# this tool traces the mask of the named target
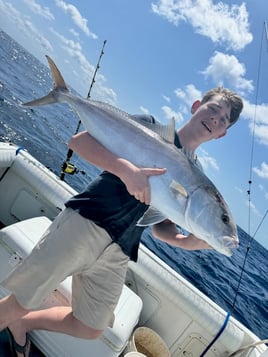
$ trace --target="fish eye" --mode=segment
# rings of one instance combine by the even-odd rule
[[[228,224],[230,220],[229,221],[229,216],[225,213],[223,213],[221,218],[222,218],[223,223]]]

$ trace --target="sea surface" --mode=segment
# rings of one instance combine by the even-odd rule
[[[0,29],[0,140],[13,142],[27,150],[34,156],[54,172],[59,175],[68,150],[67,143],[70,137],[77,129],[78,119],[68,106],[63,104],[58,104],[35,109],[23,108],[19,104],[45,95],[53,87],[49,69],[40,62]],[[163,260],[214,301],[227,311],[231,311],[233,316],[241,322],[262,339],[268,338],[268,251],[256,241],[252,239],[238,226],[239,235],[241,244],[230,259],[214,251],[206,251],[188,252],[170,246],[151,237],[150,228],[146,230],[142,238],[142,242]],[[71,162],[79,169],[77,174],[65,176],[65,180],[79,192],[99,173],[98,169],[84,162],[77,156],[73,154]],[[247,251],[247,257],[239,291],[237,289]],[[235,308],[232,309],[234,300],[237,295]]]

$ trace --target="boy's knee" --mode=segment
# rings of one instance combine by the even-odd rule
[[[103,331],[104,330],[95,329],[91,327],[86,325],[82,322],[77,319],[78,318],[73,317],[74,321],[74,325],[73,327],[77,332],[79,329],[80,333],[79,334],[81,338],[88,339],[97,339],[102,335]]]
[[[88,330],[88,339],[97,339],[103,334],[103,330],[97,330],[89,327]]]

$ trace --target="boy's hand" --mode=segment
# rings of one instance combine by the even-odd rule
[[[124,174],[119,175],[121,179],[125,184],[128,192],[141,202],[149,205],[151,201],[151,195],[149,181],[149,177],[155,175],[161,175],[165,173],[167,169],[163,168],[159,169],[160,168],[139,168],[134,165],[129,166],[129,170],[125,170]]]
[[[191,250],[211,249],[213,249],[207,242],[200,239],[196,237],[192,234],[190,233],[189,235],[185,237],[189,245],[188,249]]]

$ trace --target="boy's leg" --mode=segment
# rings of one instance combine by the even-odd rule
[[[23,308],[17,301],[14,295],[11,295],[0,300],[0,325],[2,329],[8,326],[16,341],[19,345],[24,346],[26,341],[26,333],[31,330],[35,329],[39,329],[58,332],[81,338],[90,339],[97,339],[104,331],[95,329],[85,325],[74,317],[72,311],[71,307],[63,306],[54,307],[42,310],[34,311],[30,311]]]
[[[14,273],[13,286],[15,290],[21,285],[18,301],[13,295],[0,300],[0,330],[8,326],[13,333],[17,343],[24,346],[25,340],[25,333],[33,329],[42,329],[60,332],[78,337],[90,339],[99,337],[105,327],[111,323],[112,316],[123,286],[128,260],[117,244],[113,243],[107,232],[74,212],[68,212],[64,222],[68,222],[67,227],[63,227],[55,232],[52,247],[52,253],[48,254],[46,244],[42,244],[45,253],[42,258],[39,254],[43,249],[37,249],[36,265],[30,257],[31,263],[24,264],[24,270],[20,268],[20,274]],[[55,274],[55,268],[60,266],[63,261],[62,269],[66,274],[66,269],[75,266],[81,258],[82,258],[83,269],[79,268],[73,276],[73,301],[74,315],[71,307],[58,307],[36,311],[32,311],[34,305],[40,301],[42,296],[45,296],[47,291],[52,291],[65,276]],[[40,290],[40,276],[45,274],[49,280],[54,279],[53,284],[51,281]],[[54,264],[48,264],[45,258],[44,265],[40,264],[41,259],[49,256],[50,260],[54,254]],[[59,237],[58,249],[54,249]],[[11,285],[8,277],[7,289]],[[37,276],[37,281],[33,281],[33,276]],[[39,298],[34,297],[39,290]],[[28,300],[32,300],[29,307],[27,304]],[[72,239],[67,244],[67,237]],[[20,281],[23,276],[27,281]],[[45,272],[40,268],[46,266]],[[53,227],[58,226],[55,220]],[[79,235],[75,227],[79,227]],[[70,260],[76,260],[71,265]],[[31,275],[28,270],[33,270]],[[62,255],[60,260],[57,256]],[[86,268],[85,262],[89,263]],[[77,243],[80,237],[80,244]],[[49,268],[53,270],[48,272]]]

